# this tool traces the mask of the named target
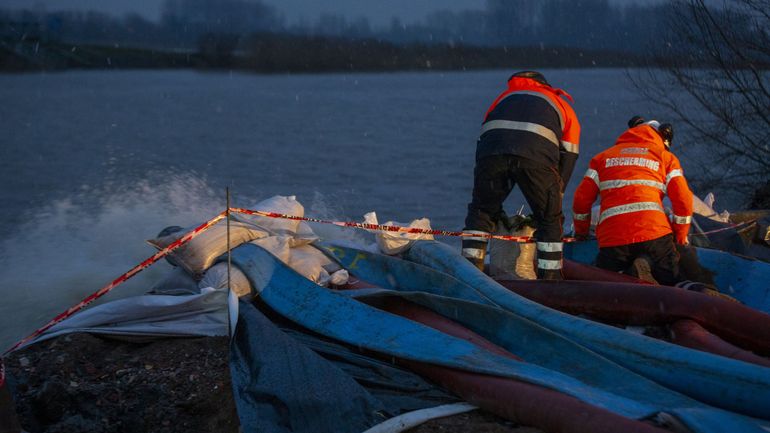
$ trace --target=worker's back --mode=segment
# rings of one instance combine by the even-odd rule
[[[575,199],[576,207],[585,207],[589,200],[593,202],[597,188],[600,198],[600,214],[596,234],[601,247],[623,245],[651,240],[672,233],[671,225],[665,213],[662,200],[672,179],[682,175],[678,159],[666,149],[658,133],[651,126],[643,125],[628,130],[620,136],[615,145],[597,155],[591,160],[586,177],[592,179],[595,186],[588,189],[582,185],[576,192]],[[681,195],[677,190],[677,198]]]

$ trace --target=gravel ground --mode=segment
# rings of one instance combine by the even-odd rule
[[[143,342],[126,341],[87,334],[72,334],[33,345],[6,358],[6,366],[13,380],[13,391],[19,420],[25,431],[32,433],[112,432],[119,433],[195,433],[200,432],[239,433],[239,424],[232,394],[228,362],[228,340],[224,338],[184,338],[155,340]],[[536,429],[524,427],[482,411],[475,411],[434,420],[411,429],[410,433],[462,433],[471,432],[504,433],[543,433]]]
[[[82,334],[73,334],[37,344],[11,355],[7,360],[7,367],[15,382],[15,398],[19,420],[25,430],[32,433],[101,432],[131,433],[142,432],[174,433],[191,432],[239,432],[239,425],[229,379],[227,338],[201,338],[167,339],[146,343],[131,343]]]

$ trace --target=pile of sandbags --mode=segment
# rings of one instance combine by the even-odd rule
[[[306,222],[293,219],[275,218],[234,213],[231,217],[229,232],[230,242],[228,246],[232,249],[249,242],[264,248],[303,276],[320,285],[343,284],[347,282],[348,274],[320,251],[311,245],[318,238]],[[228,229],[226,221],[221,221],[170,253],[168,257],[170,263],[179,268],[170,273],[166,279],[152,288],[151,293],[164,294],[196,293],[206,287],[221,289],[228,287],[228,269],[226,261]],[[274,196],[255,205],[250,209],[300,217],[304,217],[304,207],[297,201],[295,196]],[[173,226],[163,230],[159,237],[147,241],[159,250],[173,243],[195,227],[183,228]],[[247,278],[238,268],[231,265],[229,275],[230,288],[239,296],[250,295],[253,289]]]

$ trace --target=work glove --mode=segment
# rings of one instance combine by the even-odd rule
[[[590,240],[590,235],[586,234],[576,234],[575,237],[576,241],[583,242],[581,241],[586,241]]]
[[[498,214],[497,223],[498,228],[503,228],[507,231],[510,232],[515,229],[515,225],[513,224],[511,220],[505,212],[506,211],[502,211]]]

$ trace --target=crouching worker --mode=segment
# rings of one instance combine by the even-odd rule
[[[464,231],[476,236],[462,238],[462,255],[483,270],[488,238],[504,215],[502,204],[517,183],[532,211],[537,229],[534,235],[537,241],[537,278],[542,279],[562,279],[562,195],[573,170],[578,154],[580,126],[572,108],[565,99],[572,100],[564,91],[551,87],[542,74],[534,71],[522,71],[510,76],[506,90],[497,97],[485,115],[476,149],[472,200],[468,207]]]
[[[575,193],[573,205],[575,233],[577,237],[587,237],[591,220],[591,208],[598,195],[600,200],[600,212],[596,233],[600,249],[595,264],[601,268],[617,272],[627,271],[637,257],[646,256],[651,260],[651,272],[656,281],[665,285],[674,285],[680,281],[680,258],[675,244],[687,245],[694,198],[684,177],[679,159],[668,150],[674,135],[671,124],[660,124],[656,121],[646,121],[637,115],[628,121],[629,129],[618,138],[615,145],[593,157],[586,173]],[[669,197],[673,210],[672,221],[666,216],[662,202],[665,195]]]

